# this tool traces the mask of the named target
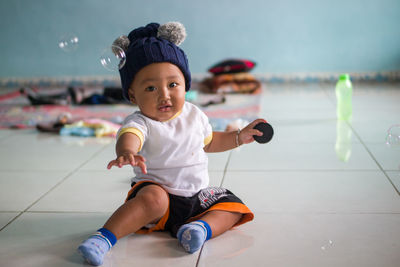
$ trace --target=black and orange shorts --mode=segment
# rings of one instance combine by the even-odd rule
[[[254,215],[246,205],[236,196],[230,191],[224,188],[216,187],[209,187],[200,191],[192,197],[184,197],[171,194],[168,193],[169,199],[169,206],[167,211],[164,215],[155,225],[143,227],[136,233],[144,234],[156,231],[169,231],[174,238],[181,225],[199,219],[208,212],[215,210],[227,211],[231,212],[242,213],[242,218],[233,226],[238,226],[254,219]],[[127,201],[135,197],[138,192],[145,186],[154,184],[160,185],[151,181],[142,181],[137,183],[133,183],[131,189],[128,193],[126,200]]]

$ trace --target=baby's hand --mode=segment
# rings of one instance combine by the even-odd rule
[[[256,129],[254,129],[254,126],[261,122],[266,122],[266,120],[262,119],[257,119],[249,124],[244,128],[240,131],[238,138],[239,138],[239,144],[246,144],[250,143],[254,141],[254,139],[253,135],[260,136],[264,135],[263,134],[262,132]]]
[[[121,155],[114,160],[110,161],[107,166],[107,169],[111,169],[112,166],[118,166],[120,169],[123,165],[127,165],[136,166],[140,167],[143,173],[146,174],[147,172],[147,168],[145,163],[146,159],[143,156],[139,155],[135,155],[131,153],[126,153]]]

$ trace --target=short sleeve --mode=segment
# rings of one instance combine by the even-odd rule
[[[141,113],[135,112],[127,117],[124,121],[123,124],[117,133],[117,139],[121,136],[126,133],[131,133],[136,135],[140,140],[140,144],[139,151],[141,150],[145,141],[147,137],[147,128],[145,120],[142,115],[139,114]]]
[[[201,111],[200,110],[201,114],[201,118],[203,130],[204,140],[204,146],[206,146],[212,141],[213,135],[212,127],[207,116]]]

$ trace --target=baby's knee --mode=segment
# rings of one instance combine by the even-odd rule
[[[161,186],[153,185],[149,185],[151,186],[147,186],[140,191],[137,196],[141,201],[146,211],[153,214],[164,214],[168,208],[168,196],[165,190],[160,187]]]

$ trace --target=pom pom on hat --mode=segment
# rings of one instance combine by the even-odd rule
[[[173,43],[178,46],[185,40],[186,36],[186,31],[184,25],[179,22],[168,22],[168,23],[161,25],[158,29],[157,37],[165,39]]]
[[[112,50],[115,55],[116,53],[117,55],[118,51],[116,51],[114,47],[116,46],[121,48],[124,52],[128,49],[130,42],[127,36],[126,35],[122,35],[116,39],[113,43],[112,46]]]

